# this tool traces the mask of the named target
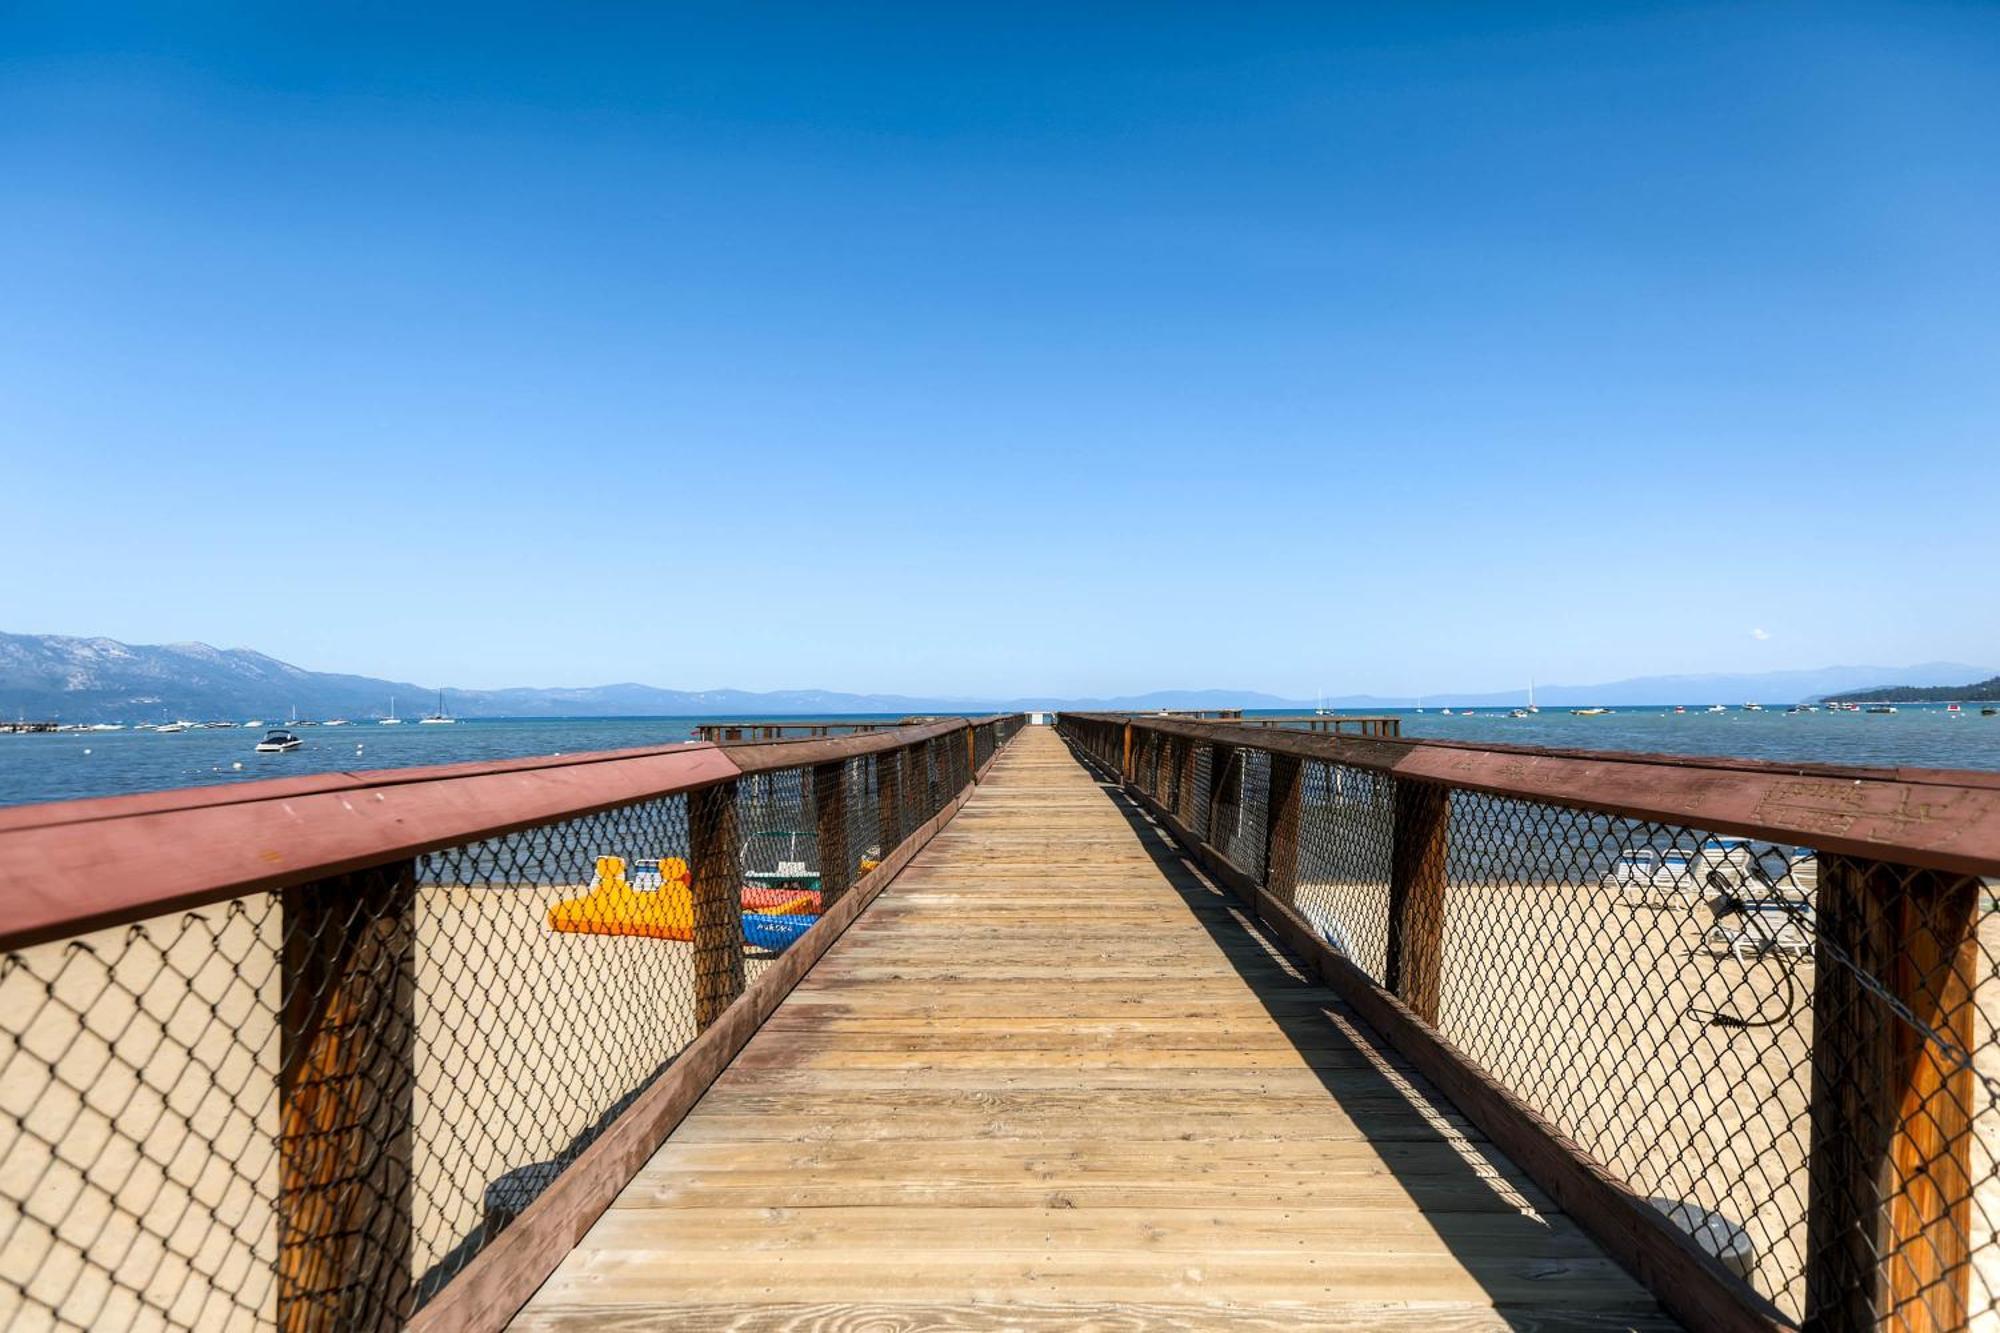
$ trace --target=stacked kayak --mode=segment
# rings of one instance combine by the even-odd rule
[[[781,913],[744,913],[742,920],[745,939],[748,944],[776,953],[782,952],[806,933],[819,920],[818,916]]]
[[[680,858],[633,861],[629,880],[625,858],[604,856],[597,858],[593,883],[585,894],[556,903],[548,913],[548,925],[557,932],[692,941],[694,911],[691,880],[686,862]],[[739,890],[745,942],[778,953],[795,941],[816,921],[823,900],[817,890],[750,885]]]

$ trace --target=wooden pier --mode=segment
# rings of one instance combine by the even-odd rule
[[[1029,728],[1004,752],[961,810],[810,971],[517,1317],[517,1328],[1496,1328],[1673,1328],[1643,1290],[1330,990],[1306,976],[1249,921],[1236,899],[1195,873],[1127,799],[1091,776],[1048,728]]]
[[[2000,775],[1462,745],[1223,719],[1068,713],[911,721],[769,720],[774,733],[610,752],[295,778],[0,810],[0,1091],[20,1115],[0,1118],[0,1226],[19,1265],[0,1277],[0,1325],[438,1332],[663,1327],[716,1330],[1515,1328],[1939,1333],[2000,1325],[2000,908]],[[586,901],[602,914],[592,930],[558,925]]]

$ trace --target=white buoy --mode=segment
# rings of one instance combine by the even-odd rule
[[[83,755],[87,756],[91,755],[92,751],[90,748],[86,747],[83,751]]]
[[[242,769],[243,765],[241,761],[235,761],[232,765],[232,769],[239,771]]]

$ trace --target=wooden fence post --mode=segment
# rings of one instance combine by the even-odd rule
[[[1121,768],[1120,766],[1121,781],[1128,784],[1132,783],[1134,778],[1132,754],[1133,746],[1133,728],[1131,722],[1126,722],[1123,727]]]
[[[847,841],[846,761],[835,761],[815,766],[812,772],[816,818],[816,832],[822,912],[832,907],[850,886],[855,859]]]
[[[415,863],[407,861],[284,890],[281,976],[279,1204],[277,1324],[286,1333],[399,1328],[412,1309],[412,1146],[415,1034]]]
[[[738,853],[736,782],[726,781],[689,793],[688,806],[692,859],[692,956],[696,993],[695,1014],[698,1030],[707,1030],[745,989],[744,942],[741,919],[742,876]]]
[[[1220,806],[1223,792],[1228,783],[1232,764],[1233,748],[1224,744],[1211,742],[1207,747],[1210,758],[1207,801],[1200,833],[1202,840],[1214,845],[1216,814]]]
[[[1198,751],[1194,741],[1183,737],[1180,743],[1180,776],[1175,810],[1183,825],[1192,829],[1194,793],[1196,784]]]
[[[976,783],[979,768],[977,736],[977,729],[968,724],[965,732],[967,775],[966,783],[961,786],[969,786]]]
[[[902,840],[902,784],[903,752],[900,748],[876,753],[879,860],[887,860]]]
[[[1818,876],[1807,1219],[1806,1326],[1823,1333],[1963,1329],[1970,1314],[1973,1112],[1977,1096],[1970,1054],[1976,1043],[1977,924],[1982,884],[1975,878],[1821,854]],[[1920,1028],[1891,1008],[1882,991],[1907,1008]],[[1958,1049],[1942,1053],[1924,1027]]]
[[[1264,844],[1265,887],[1278,901],[1291,905],[1295,899],[1303,791],[1302,764],[1297,756],[1274,752],[1270,754],[1270,766]]]
[[[1396,778],[1394,785],[1395,800],[1393,824],[1385,985],[1427,1023],[1437,1023],[1450,823],[1450,790],[1432,783]]]

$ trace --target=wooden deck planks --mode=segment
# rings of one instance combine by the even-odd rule
[[[1322,987],[1313,986],[1069,756],[1051,731],[1031,728],[1004,752],[973,799],[804,980],[516,1320],[527,1330],[666,1326],[721,1329],[1144,1328],[1671,1328],[1648,1296]]]

